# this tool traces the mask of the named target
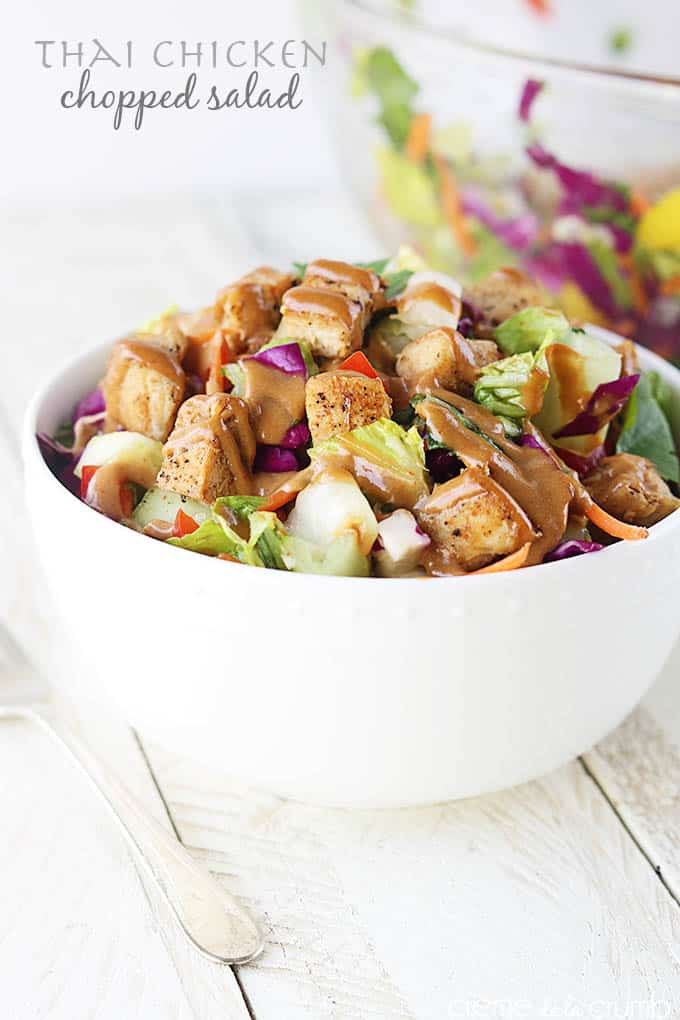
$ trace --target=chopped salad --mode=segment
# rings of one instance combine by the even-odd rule
[[[669,395],[656,373],[640,373],[631,341],[612,347],[550,306],[541,287],[513,266],[464,288],[451,277],[428,268],[414,250],[403,247],[393,259],[354,264],[321,258],[285,272],[262,266],[220,290],[213,304],[190,314],[173,308],[113,345],[103,380],[75,406],[71,420],[51,436],[37,436],[46,461],[59,480],[92,509],[159,542],[224,560],[261,568],[332,575],[393,577],[465,575],[515,569],[598,551],[616,540],[643,540],[652,526],[677,508],[680,467],[669,421]]]
[[[540,281],[557,299],[569,318],[586,320],[632,338],[671,360],[680,361],[680,186],[654,197],[624,182],[604,180],[589,171],[567,165],[541,144],[533,113],[545,86],[542,81],[527,80],[519,98],[517,114],[520,127],[525,134],[523,168],[510,174],[507,159],[476,154],[470,125],[460,122],[442,126],[417,105],[419,87],[388,48],[378,47],[355,53],[353,91],[357,98],[371,94],[378,107],[378,123],[385,140],[376,153],[382,203],[433,266],[473,281],[504,265],[516,265]]]

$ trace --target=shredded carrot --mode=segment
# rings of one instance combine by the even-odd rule
[[[650,207],[650,202],[643,192],[636,190],[632,190],[630,194],[630,208],[634,216],[639,217],[643,215]]]
[[[680,293],[680,274],[677,274],[662,282],[660,289],[661,293],[665,296],[672,296]]]
[[[278,490],[269,497],[266,503],[262,505],[259,509],[266,512],[274,512],[278,510],[287,503],[294,499],[297,493],[283,490]]]
[[[431,127],[431,116],[426,113],[421,113],[414,116],[411,121],[405,144],[405,153],[408,158],[414,162],[422,162],[427,154],[429,146]]]
[[[541,15],[547,15],[551,14],[551,8],[549,0],[527,0],[528,5],[537,13]]]
[[[217,555],[219,559],[227,561],[236,563],[240,563],[241,561],[231,555],[222,553]]]
[[[454,235],[464,253],[468,256],[474,255],[476,251],[476,243],[468,228],[462,209],[459,195],[454,175],[449,165],[443,157],[435,154],[433,158],[438,173],[440,197],[444,213]]]
[[[629,283],[635,309],[643,317],[647,314],[649,303],[649,298],[639,273],[635,267],[631,267],[629,278]]]
[[[531,544],[528,542],[518,550],[495,562],[487,566],[471,572],[468,576],[471,574],[488,574],[509,571],[522,567],[525,563],[528,557]]]
[[[585,507],[585,516],[603,532],[613,537],[626,540],[637,540],[646,539],[649,533],[646,528],[632,525],[621,521],[611,515],[595,503],[591,502]]]

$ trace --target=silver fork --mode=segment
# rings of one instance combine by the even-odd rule
[[[241,964],[251,961],[262,951],[263,943],[259,930],[248,914],[205,868],[198,864],[173,836],[151,817],[95,754],[89,746],[72,732],[59,716],[50,700],[47,687],[4,623],[0,619],[0,718],[20,717],[37,723],[63,746],[105,802],[137,858],[158,886],[187,937],[199,951],[220,963]]]

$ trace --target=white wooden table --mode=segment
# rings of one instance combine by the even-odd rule
[[[28,723],[0,723],[0,1017],[24,1020],[171,1020],[288,1020],[486,1017],[598,1017],[664,1018],[680,1016],[680,653],[676,653],[641,707],[611,736],[583,758],[538,781],[499,795],[418,810],[356,813],[305,807],[241,788],[150,744],[121,723],[103,719],[83,700],[71,708],[77,723],[155,814],[247,904],[266,930],[266,951],[258,963],[235,970],[214,966],[187,948],[98,803],[56,745]],[[268,255],[322,255],[320,238],[346,227],[338,255],[359,255],[368,243],[344,206],[293,209],[274,199],[244,226],[215,204],[138,202],[112,209],[19,211],[3,213],[2,382],[0,389],[0,613],[51,677],[67,660],[36,565],[22,501],[17,435],[23,407],[38,378],[77,346],[121,332],[174,301],[187,305],[209,299],[219,285],[254,262],[253,243]],[[593,677],[593,683],[616,683],[616,677]]]

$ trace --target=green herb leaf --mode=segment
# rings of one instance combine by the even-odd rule
[[[308,263],[295,261],[292,263],[295,273],[296,277],[303,278],[307,269]]]
[[[377,260],[370,262],[358,262],[354,263],[357,267],[370,270],[379,275],[383,273],[390,260],[388,257],[383,259]]]
[[[660,381],[654,373],[645,373],[641,377],[628,402],[624,413],[623,426],[617,442],[617,452],[634,454],[646,458],[656,465],[658,472],[664,479],[676,482],[680,482],[680,465],[675,444],[668,419],[655,392],[661,393]]]
[[[388,288],[385,296],[387,300],[391,300],[404,290],[408,281],[413,274],[411,270],[401,270],[393,274],[386,275],[385,279],[388,283]]]

